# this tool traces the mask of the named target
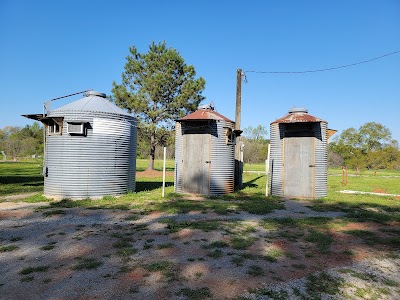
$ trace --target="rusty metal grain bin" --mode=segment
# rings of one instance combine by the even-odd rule
[[[234,174],[235,162],[234,151],[236,138],[235,123],[207,106],[181,119],[177,120],[176,127],[175,162],[175,170],[174,183],[175,191],[179,193],[191,193],[209,195],[220,195],[234,192]]]
[[[285,116],[275,121],[270,124],[270,133],[271,152],[270,156],[271,186],[271,194],[277,196],[282,196],[298,198],[318,198],[327,196],[327,122],[308,114],[308,110],[303,108],[292,108]]]
[[[104,94],[93,91],[89,91],[84,98],[48,112],[47,116],[41,120],[46,125],[46,142],[44,168],[44,193],[47,197],[76,199],[91,198],[97,198],[107,195],[117,195],[135,190],[136,146],[136,119],[107,100]]]

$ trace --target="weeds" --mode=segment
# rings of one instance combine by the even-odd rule
[[[288,292],[287,292],[283,290],[276,291],[269,289],[263,288],[259,288],[257,289],[249,289],[249,293],[250,293],[262,296],[267,296],[272,299],[277,300],[284,300],[289,299],[289,297]]]
[[[251,265],[251,267],[250,265],[247,271],[247,275],[248,274],[252,276],[261,276],[265,274],[263,269],[259,266],[255,265]]]
[[[172,243],[163,243],[165,244],[160,244],[155,247],[158,249],[163,249],[170,248],[174,247],[174,244]]]
[[[151,272],[161,272],[165,271],[169,269],[173,266],[173,263],[168,261],[158,261],[160,262],[155,262],[150,264],[144,265],[144,269]]]
[[[242,250],[246,249],[254,243],[257,239],[252,237],[245,238],[243,237],[233,237],[230,242],[231,246],[233,249]]]
[[[343,282],[343,280],[332,276],[324,272],[317,275],[308,275],[306,283],[306,288],[308,295],[314,298],[320,298],[323,293],[331,295],[337,294]]]
[[[330,252],[330,247],[333,241],[332,237],[326,234],[319,232],[315,230],[310,230],[309,234],[305,239],[306,241],[311,242],[316,244],[321,253],[326,254]]]
[[[0,249],[0,253],[3,252],[8,252],[13,251],[19,249],[19,247],[14,245],[9,245],[5,246],[1,246]]]
[[[216,250],[208,252],[207,255],[208,256],[215,259],[220,258],[223,256],[223,252],[219,249],[216,249]]]
[[[57,215],[64,215],[66,212],[64,210],[60,210],[61,209],[57,210],[51,210],[43,212],[43,215],[46,217]]]
[[[213,242],[208,245],[204,246],[205,249],[218,248],[224,248],[229,246],[226,242],[222,241],[215,241]]]
[[[25,268],[20,271],[19,274],[22,275],[26,275],[37,272],[44,272],[48,271],[49,267],[49,266],[45,265],[47,266],[30,267]]]
[[[55,244],[58,242],[51,242],[46,245],[41,247],[40,246],[40,250],[47,251],[51,250],[55,248]]]
[[[87,270],[96,269],[102,265],[104,263],[100,261],[99,261],[95,258],[76,258],[80,261],[78,263],[72,266],[72,269],[75,270]]]
[[[202,288],[195,289],[185,288],[181,289],[175,294],[178,296],[183,296],[190,300],[198,300],[210,298],[212,297],[212,295],[208,287],[204,287]]]

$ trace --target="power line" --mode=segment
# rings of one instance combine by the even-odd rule
[[[272,74],[296,74],[311,73],[329,71],[338,69],[345,68],[370,62],[381,59],[388,56],[394,55],[398,53],[400,53],[400,49],[399,51],[396,51],[382,55],[381,56],[370,59],[367,60],[354,63],[340,66],[327,68],[323,69],[310,70],[304,71],[256,71],[254,70],[244,71],[244,75],[246,73],[251,73]]]

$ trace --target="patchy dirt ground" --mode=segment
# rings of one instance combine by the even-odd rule
[[[285,201],[285,209],[261,216],[242,213],[221,216],[214,213],[204,213],[193,211],[186,214],[172,215],[156,212],[146,215],[135,214],[129,211],[74,208],[55,209],[43,204],[33,204],[4,202],[0,204],[0,299],[312,299],[400,299],[400,259],[399,244],[400,224],[394,223],[387,225],[371,222],[356,222],[340,219],[343,214],[338,212],[316,212],[307,208],[307,203],[295,201]]]

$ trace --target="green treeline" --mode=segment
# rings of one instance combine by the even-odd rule
[[[400,170],[400,151],[398,141],[392,139],[391,131],[380,123],[368,122],[358,129],[352,128],[345,129],[341,134],[336,136],[328,146],[328,162],[329,166],[338,167],[345,166],[357,170],[368,169],[372,170],[385,169],[393,169]],[[4,151],[8,161],[9,160],[36,155],[43,156],[43,127],[36,122],[32,125],[27,125],[24,127],[7,126],[0,130],[0,151]],[[259,125],[255,127],[250,126],[245,128],[243,133],[242,140],[244,144],[244,163],[248,164],[259,163],[263,163],[267,158],[269,141],[267,138],[267,130],[265,126]],[[163,155],[163,146],[167,147],[167,159],[174,159],[174,153],[175,131],[161,128],[156,131],[157,139],[157,147],[155,153],[155,159],[162,159]],[[147,127],[139,123],[137,133],[137,158],[141,159],[148,158],[150,152],[149,131]],[[0,155],[0,160],[4,158]]]
[[[7,160],[10,160],[22,157],[31,157],[32,155],[36,155],[40,156],[43,155],[43,127],[36,122],[32,125],[27,125],[21,128],[22,127],[7,126],[0,130],[0,151],[3,151],[7,158]],[[3,156],[1,154],[0,159],[5,159],[1,157]]]

